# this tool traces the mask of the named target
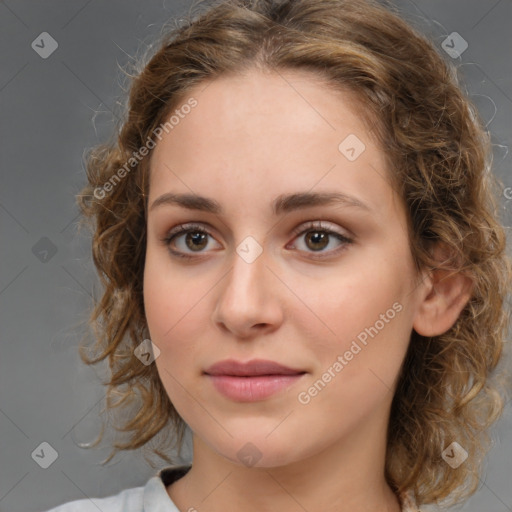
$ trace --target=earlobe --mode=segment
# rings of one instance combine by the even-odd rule
[[[474,283],[470,277],[460,272],[439,268],[432,271],[429,286],[422,301],[418,306],[413,325],[414,330],[419,334],[426,337],[438,336],[448,331],[456,322],[461,312],[471,297]]]

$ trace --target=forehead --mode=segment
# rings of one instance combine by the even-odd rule
[[[331,189],[337,188],[361,197],[375,196],[367,203],[384,202],[390,199],[385,155],[372,138],[361,112],[354,93],[334,90],[310,72],[294,71],[264,72],[253,70],[244,74],[223,76],[200,84],[189,90],[181,105],[193,98],[197,105],[180,116],[179,120],[155,147],[151,159],[150,198],[169,190],[198,193],[210,197],[213,191],[234,201],[232,190],[236,189],[242,205],[251,196],[260,194],[268,196],[269,188],[273,191],[272,198],[291,189],[309,190],[315,187]],[[357,159],[350,154],[349,149],[355,149]]]
[[[321,77],[311,72],[299,70],[266,71],[251,69],[241,73],[224,75],[197,85],[188,91],[188,98],[193,97],[197,99],[198,105],[191,114],[201,112],[202,116],[190,115],[189,127],[199,131],[198,135],[210,130],[209,137],[219,137],[224,132],[242,129],[240,135],[247,132],[249,128],[265,128],[271,135],[279,132],[282,136],[289,132],[295,134],[328,129],[336,131],[340,121],[353,130],[362,134],[368,130],[363,121],[368,118],[368,112],[362,112],[360,99],[354,91],[348,89],[336,90]]]

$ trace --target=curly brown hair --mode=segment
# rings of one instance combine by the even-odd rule
[[[164,33],[156,52],[132,79],[127,108],[116,139],[92,149],[87,158],[88,183],[77,198],[83,215],[93,226],[92,255],[105,291],[90,316],[95,338],[91,356],[80,346],[81,358],[89,365],[108,359],[110,371],[107,382],[107,409],[131,410],[114,428],[129,435],[127,440],[115,443],[108,462],[118,450],[138,449],[164,432],[180,448],[186,426],[169,399],[154,365],[143,365],[134,355],[134,348],[148,337],[143,298],[149,163],[152,135],[185,99],[191,87],[223,75],[239,73],[254,67],[265,70],[304,70],[313,73],[335,90],[353,91],[360,102],[360,111],[386,155],[394,187],[408,207],[410,249],[417,269],[439,269],[467,274],[473,282],[472,295],[453,327],[442,335],[426,338],[413,331],[391,409],[386,460],[386,480],[397,493],[410,489],[419,505],[450,498],[455,502],[476,492],[481,462],[489,441],[488,429],[502,412],[504,396],[495,376],[503,374],[497,370],[508,328],[507,294],[510,290],[512,273],[504,229],[498,219],[497,201],[503,186],[492,173],[492,144],[477,111],[465,91],[457,69],[442,56],[428,38],[403,19],[396,9],[370,0],[227,0],[210,5]],[[441,451],[455,440],[470,454],[465,463],[455,470],[442,460]],[[452,256],[440,263],[433,258],[431,248],[442,243]],[[152,451],[169,462],[164,440]]]

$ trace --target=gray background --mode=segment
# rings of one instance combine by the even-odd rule
[[[0,167],[2,182],[0,193],[1,251],[0,296],[1,325],[0,414],[1,463],[0,468],[0,511],[21,512],[41,511],[73,499],[110,495],[128,487],[143,485],[156,470],[146,463],[140,451],[120,454],[106,467],[99,464],[108,454],[108,443],[95,450],[80,449],[76,443],[92,441],[99,430],[98,412],[103,405],[104,392],[95,370],[82,364],[76,351],[94,292],[98,289],[87,233],[77,233],[77,210],[74,197],[84,182],[83,151],[105,139],[112,129],[112,111],[122,92],[118,64],[124,66],[159,34],[162,23],[174,15],[187,13],[189,2],[165,1],[16,1],[0,2]],[[466,76],[468,89],[492,133],[496,160],[495,170],[506,186],[512,186],[510,144],[512,132],[511,0],[416,0],[402,0],[397,3],[409,21],[429,35],[441,51],[443,39],[457,31],[470,45],[460,58],[454,60]],[[503,512],[512,509],[512,406],[510,402],[492,435],[495,443],[486,463],[479,490],[461,510],[476,512]],[[30,456],[42,442],[48,442],[58,453],[58,459],[45,470]],[[43,32],[48,32],[58,43],[58,49],[45,60],[30,45]],[[512,195],[503,193],[502,204],[503,223],[509,226]]]

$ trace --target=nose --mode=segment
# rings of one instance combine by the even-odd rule
[[[214,311],[212,317],[213,322],[223,331],[229,332],[238,338],[249,338],[274,331],[280,326],[283,320],[283,302],[279,296],[279,288],[282,284],[268,267],[268,261],[264,252],[250,264],[235,252],[232,267],[217,288],[219,290]]]

